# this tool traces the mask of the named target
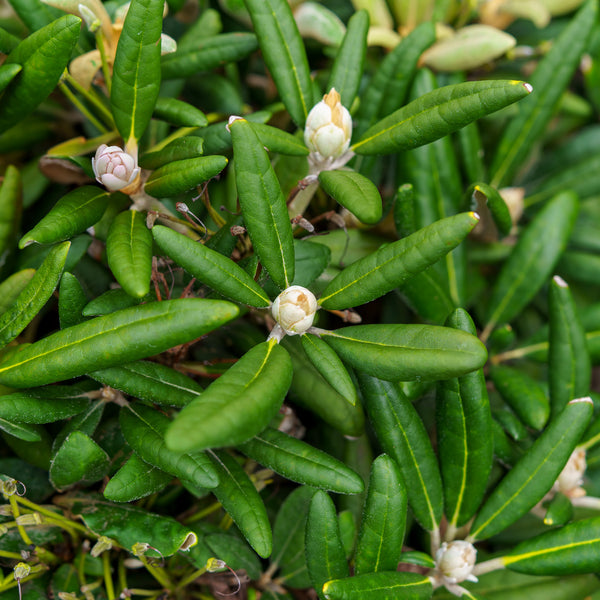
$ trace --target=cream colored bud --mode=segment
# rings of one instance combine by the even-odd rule
[[[294,285],[283,291],[274,301],[271,309],[274,318],[285,333],[289,335],[296,335],[305,333],[312,325],[318,306],[315,296],[307,289],[301,286]]]
[[[576,448],[569,458],[565,466],[557,478],[555,485],[556,490],[568,496],[574,495],[579,495],[577,491],[583,483],[583,479],[586,469],[586,451],[582,448]]]
[[[304,141],[311,152],[318,153],[322,159],[340,157],[348,150],[352,133],[352,120],[348,111],[341,103],[340,94],[333,88],[324,96],[322,100],[314,106],[308,115],[304,133]]]
[[[106,187],[107,190],[112,192],[122,190],[133,184],[135,180],[139,177],[140,169],[136,163],[136,159],[118,146],[109,146],[102,144],[97,150],[94,158],[92,158],[92,166],[97,181]]]
[[[31,573],[31,568],[28,564],[23,562],[19,562],[14,568],[14,579],[19,581],[27,577]]]
[[[16,523],[22,526],[33,526],[42,524],[43,520],[40,514],[35,512],[20,515],[15,519]]]
[[[105,536],[101,536],[96,543],[92,548],[90,553],[92,557],[96,557],[106,551],[112,549],[113,543],[111,539]]]
[[[444,542],[436,553],[436,569],[441,577],[444,584],[455,584],[466,580],[473,581],[477,581],[477,578],[471,574],[476,561],[477,551],[471,543],[461,540],[456,540],[449,543]]]
[[[206,569],[209,573],[213,573],[221,570],[227,568],[227,565],[225,561],[212,557],[207,560]]]

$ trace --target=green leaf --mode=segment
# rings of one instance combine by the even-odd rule
[[[21,238],[19,245],[21,249],[33,243],[52,244],[66,240],[83,232],[100,220],[108,205],[109,194],[101,188],[94,186],[82,186],[70,192],[61,198],[44,218],[31,230]]]
[[[236,536],[223,533],[213,533],[206,535],[203,539],[204,543],[213,551],[215,557],[225,561],[229,567],[235,570],[244,569],[248,575],[253,580],[258,580],[262,572],[262,565],[256,554],[243,540]]]
[[[350,377],[346,368],[336,353],[324,342],[319,337],[309,333],[300,336],[303,348],[308,358],[319,372],[330,385],[343,396],[354,406],[357,400],[357,395],[355,386]]]
[[[11,306],[0,318],[0,348],[16,338],[38,313],[50,298],[59,281],[67,256],[70,246],[70,242],[64,242],[52,248],[43,263],[29,282],[22,290]]]
[[[218,484],[219,480],[217,472],[208,458],[204,453],[188,453],[174,452],[167,447],[164,441],[164,435],[171,421],[167,416],[147,406],[137,403],[123,408],[120,413],[120,422],[123,435],[127,442],[143,461],[166,472],[189,481],[200,487],[213,488]]]
[[[502,557],[502,561],[507,568],[519,572],[534,575],[571,575],[597,572],[600,567],[600,517],[593,517],[572,523],[563,527],[550,531],[521,543],[507,556]]]
[[[313,495],[310,505],[306,527],[306,560],[310,579],[320,600],[325,600],[326,597],[322,591],[323,586],[328,580],[349,577],[349,570],[340,534],[338,520],[333,502],[326,492],[318,491]]]
[[[200,243],[193,240],[164,226],[157,225],[151,230],[154,238],[161,250],[191,274],[199,281],[209,286],[216,291],[235,301],[252,306],[265,308],[270,305],[270,299],[256,282],[237,264],[230,259]]]
[[[583,396],[589,392],[591,376],[591,363],[586,343],[585,332],[578,316],[578,311],[567,283],[556,275],[550,284],[549,297],[549,317],[550,321],[548,366],[549,370],[549,391],[553,417],[558,415],[571,399]]]
[[[160,491],[172,480],[173,476],[145,462],[137,454],[133,454],[110,480],[103,491],[104,496],[109,500],[116,502],[132,502],[139,499]]]
[[[292,230],[285,199],[266,152],[249,123],[243,119],[236,119],[230,125],[234,152],[236,183],[245,224],[256,252],[274,282],[281,288],[289,287],[294,278],[294,251]],[[265,5],[276,0],[261,0],[260,5]],[[283,0],[284,5],[289,9],[287,3]]]
[[[329,283],[320,300],[320,304],[323,308],[340,310],[365,303],[385,294],[437,261],[460,243],[478,222],[479,216],[473,213],[464,213],[451,217],[445,218],[419,230],[411,235],[386,246],[347,267]]]
[[[358,377],[366,410],[378,440],[382,448],[398,465],[405,481],[409,483],[406,492],[415,517],[427,532],[435,530],[440,522],[443,510],[442,483],[437,461],[424,425],[412,404],[401,391],[397,384],[386,382],[358,372]]]
[[[556,419],[552,421],[528,451],[501,481],[488,498],[475,518],[468,540],[472,541],[488,538],[503,530],[533,508],[551,488],[577,444],[591,417],[593,410],[593,403],[588,397],[570,401]]]
[[[59,289],[59,297],[58,308],[60,325],[62,329],[78,324],[84,320],[82,312],[84,307],[88,302],[87,296],[77,277],[68,272],[64,272],[61,278]]]
[[[570,191],[565,191],[552,199],[534,218],[521,235],[509,258],[504,264],[495,282],[488,308],[487,324],[481,338],[487,339],[494,326],[509,322],[519,314],[535,295],[551,273],[558,259],[565,247],[573,226],[578,208],[577,198]]]
[[[96,401],[89,404],[86,409],[73,418],[70,418],[55,436],[52,445],[52,449],[54,453],[58,450],[68,435],[75,431],[84,433],[91,437],[93,436],[102,418],[105,406],[109,403],[103,397],[102,400]],[[96,386],[90,381],[85,381],[86,385],[81,388],[88,389],[88,384],[91,384],[90,391],[97,392]],[[59,388],[64,386],[51,386]]]
[[[318,176],[319,182],[325,191],[339,203],[351,212],[362,222],[366,224],[375,224],[382,218],[382,202],[380,194],[376,186],[366,177],[353,171],[339,170],[332,171],[321,171]]]
[[[142,155],[139,161],[140,166],[145,169],[154,170],[173,162],[202,156],[204,143],[203,139],[199,137],[190,135],[175,139],[163,148]]]
[[[52,460],[50,471],[50,481],[59,491],[77,483],[92,483],[103,478],[109,470],[110,460],[107,454],[87,435],[78,431],[74,431],[65,440]]]
[[[547,504],[547,510],[544,519],[544,524],[550,526],[561,526],[566,524],[573,519],[574,513],[574,508],[570,498],[560,492],[556,492],[554,496]]]
[[[290,385],[292,374],[292,366],[288,353],[273,340],[256,345],[224,374],[211,384],[198,399],[194,400],[181,411],[169,429],[165,438],[169,449],[180,451],[197,450],[214,447],[233,446],[247,441],[265,428],[278,411]]]
[[[203,392],[202,387],[189,377],[163,364],[147,361],[138,361],[93,372],[87,374],[92,378],[106,385],[140,399],[166,406],[184,406],[199,396]]]
[[[483,366],[487,359],[487,352],[483,344],[474,336],[459,330],[436,326],[418,325],[388,324],[390,325],[362,325],[347,327],[331,332],[321,332],[321,338],[329,344],[343,360],[359,371],[390,381],[437,380],[464,375]]]
[[[170,162],[160,167],[151,174],[145,184],[145,192],[158,198],[174,196],[187,191],[218,175],[227,165],[227,159],[222,156],[203,156],[205,157],[191,158]]]
[[[257,49],[258,45],[256,36],[250,33],[235,32],[216,35],[198,39],[174,53],[165,55],[162,60],[162,79],[175,79],[186,78],[202,71],[211,71],[229,62],[236,62],[246,57]]]
[[[209,452],[219,477],[219,485],[212,491],[225,510],[233,520],[249,543],[260,557],[265,558],[271,554],[272,546],[272,533],[264,504],[254,485],[244,470],[232,456],[225,452]]]
[[[5,354],[0,362],[0,383],[14,387],[29,387],[43,385],[75,377],[100,369],[115,366],[159,353],[174,346],[192,341],[236,317],[238,313],[237,307],[229,302],[203,299],[178,299],[146,304],[93,319],[55,333],[30,345],[22,345]]]
[[[471,185],[467,193],[468,198],[473,197],[477,203],[485,204],[490,213],[495,224],[501,234],[505,236],[509,234],[512,228],[512,219],[507,204],[494,187],[484,183],[480,182]],[[473,207],[474,211],[479,208]]]
[[[296,126],[303,127],[307,116],[313,104],[312,84],[306,52],[290,7],[286,0],[243,0],[251,16],[255,32],[266,64],[284,103]]]
[[[407,491],[400,468],[392,458],[384,454],[378,457],[372,464],[367,497],[365,503],[360,529],[355,559],[355,575],[383,571],[393,571],[397,568],[402,552],[407,513]]]
[[[315,448],[304,442],[275,429],[268,427],[253,438],[239,447],[240,451],[250,458],[291,480],[302,484],[343,494],[352,494],[361,493],[364,489],[364,484],[360,476],[341,462],[324,452]]]
[[[153,113],[154,118],[162,120],[179,127],[202,127],[207,125],[208,121],[204,113],[194,106],[186,102],[174,98],[160,97],[156,100]]]
[[[0,101],[0,132],[6,131],[33,111],[54,89],[69,61],[80,32],[81,19],[72,15],[64,15],[26,38],[12,51],[6,60],[5,65],[17,64],[23,67],[18,77],[14,78],[5,90]]]
[[[42,439],[38,430],[35,426],[31,426],[20,423],[14,423],[0,417],[0,429],[8,434],[26,442],[38,442]]]
[[[84,317],[107,315],[116,311],[136,306],[147,301],[155,301],[156,299],[153,293],[149,294],[146,298],[134,298],[121,288],[110,289],[103,293],[86,304],[82,311]]]
[[[133,0],[128,10],[118,42],[114,63],[111,96],[111,107],[117,128],[126,144],[136,146],[151,119],[160,86],[161,74],[160,64],[162,21],[164,0]]]
[[[369,28],[369,13],[365,10],[359,10],[353,14],[348,23],[345,36],[337,53],[331,69],[330,77],[327,86],[327,92],[333,88],[340,94],[342,106],[351,107],[357,94],[363,73],[367,49],[367,35]]]
[[[410,149],[429,143],[446,135],[473,121],[515,102],[528,95],[531,90],[530,85],[517,81],[489,80],[451,85],[430,92],[408,104],[372,126],[350,149],[358,154],[387,154]]]
[[[429,577],[415,573],[382,571],[377,573],[370,573],[347,578],[329,581],[323,586],[323,592],[329,600],[396,600],[400,598],[404,600],[427,600],[432,597],[433,587]]]
[[[261,142],[270,152],[280,153],[292,156],[307,156],[309,151],[304,142],[302,137],[288,133],[281,129],[259,122],[251,123],[251,127],[254,131]]]
[[[0,190],[0,256],[4,256],[7,252],[11,250],[15,242],[17,236],[21,218],[22,206],[22,182],[20,173],[18,169],[12,165],[7,165]]]
[[[449,529],[462,526],[475,514],[483,499],[492,467],[493,455],[492,422],[484,372],[480,369],[461,377],[439,383],[436,404],[437,446],[439,463],[443,481],[445,513],[449,523]],[[447,325],[476,336],[476,328],[468,313],[462,309],[457,309],[448,319]]]
[[[533,147],[545,130],[580,61],[597,18],[598,6],[596,0],[589,0],[582,7],[557,39],[553,43],[551,49],[539,64],[530,81],[535,93],[518,107],[518,113],[503,131],[502,137],[499,141],[491,169],[492,176],[491,180],[493,187],[501,187],[508,184],[514,174],[525,162]]]

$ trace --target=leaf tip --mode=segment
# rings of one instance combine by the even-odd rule
[[[587,397],[576,398],[568,402],[569,405],[577,403],[588,403],[592,405],[593,407],[593,401],[591,397],[589,396],[585,396]]]
[[[479,214],[477,212],[473,212],[473,210],[470,214],[473,219],[477,222],[479,222],[481,218]]]
[[[27,236],[25,236],[19,241],[18,246],[21,250],[30,245],[34,243],[36,241],[32,238]]]
[[[557,284],[560,287],[564,288],[568,288],[569,287],[566,281],[559,276],[557,275],[556,274],[553,278],[553,282]]]
[[[532,85],[526,82],[524,82],[523,85],[527,91],[529,93],[533,92],[533,88]]]

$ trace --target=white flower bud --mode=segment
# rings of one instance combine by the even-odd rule
[[[296,335],[305,333],[312,325],[318,306],[315,296],[307,289],[301,286],[294,285],[283,291],[274,301],[271,309],[274,318],[286,334],[291,335]]]
[[[461,540],[456,540],[449,543],[444,542],[436,553],[436,570],[441,578],[444,585],[459,583],[466,580],[471,581],[477,581],[477,578],[471,573],[475,564],[477,551],[471,543]]]
[[[579,491],[580,487],[583,483],[583,479],[586,469],[586,451],[582,448],[577,448],[571,455],[556,481],[554,488],[558,491],[568,496],[577,496],[581,495]]]
[[[312,153],[317,153],[321,159],[336,158],[340,157],[348,150],[352,133],[352,119],[347,109],[341,104],[340,95],[333,87],[329,93],[324,96],[322,100],[314,106],[308,115],[304,133],[304,142]]]
[[[117,146],[109,146],[102,144],[97,150],[94,158],[92,158],[92,166],[97,181],[106,187],[106,189],[112,192],[122,190],[133,183],[139,175],[141,169],[136,164],[135,158]]]

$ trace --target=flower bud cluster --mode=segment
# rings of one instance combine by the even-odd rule
[[[136,163],[136,159],[118,146],[109,146],[102,144],[97,150],[94,158],[92,158],[92,167],[97,181],[106,187],[109,192],[121,191],[127,193],[133,190],[140,173],[140,168]],[[127,189],[130,185],[132,189]]]
[[[456,540],[449,543],[444,542],[436,553],[436,571],[441,584],[447,586],[451,586],[466,580],[476,582],[477,578],[472,573],[476,560],[477,551],[471,543],[463,540]]]

